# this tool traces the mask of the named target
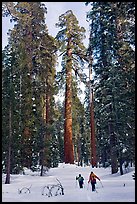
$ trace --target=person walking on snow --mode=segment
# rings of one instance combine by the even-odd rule
[[[81,175],[80,173],[78,177],[76,177],[76,181],[77,179],[79,183],[79,187],[82,188],[83,188],[84,181],[83,183],[84,179]]]
[[[92,172],[91,171],[89,178],[88,183],[91,182],[92,190],[92,191],[96,191],[95,190],[96,179],[98,179],[100,182],[100,178]]]

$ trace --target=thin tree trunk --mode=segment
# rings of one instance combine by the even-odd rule
[[[120,159],[119,157],[120,169],[120,174],[123,175],[123,171],[122,164],[123,166],[122,153],[120,149],[120,156],[119,154]]]
[[[40,153],[40,163],[41,165],[40,176],[43,176],[43,166],[44,168],[43,161],[43,156],[44,154],[42,150]]]
[[[47,83],[46,99],[46,131],[44,141],[46,145],[44,153],[44,162],[45,166],[49,167],[50,165],[50,160],[49,162],[50,156],[50,142],[51,138],[49,130],[50,120],[50,95],[49,91],[50,89]]]
[[[11,162],[10,164],[11,158],[11,143],[12,133],[11,118],[11,103],[10,101],[9,114],[9,135],[8,146],[7,161],[6,173],[6,177],[5,184],[10,184],[10,168]]]
[[[94,116],[94,112],[93,97],[93,88],[91,83],[92,81],[92,60],[93,60],[90,52],[89,59],[89,82],[90,98],[90,133],[91,137],[90,135],[91,139],[90,138],[91,146],[91,163],[92,167],[96,166],[97,165],[96,156],[96,145],[95,130]]]
[[[45,144],[44,146],[45,142],[45,137],[46,139],[45,133],[46,135],[45,130],[44,132],[45,128],[43,127],[45,127],[47,114],[46,107],[46,94],[45,94],[42,99],[42,108],[43,106],[42,115],[42,124],[43,128],[42,129],[42,136],[41,140],[42,146],[40,152],[40,163],[41,167],[40,176],[43,176],[43,172],[44,162],[44,156],[45,146],[44,148]],[[44,131],[43,129],[44,128]]]
[[[43,143],[44,143],[43,148],[41,152],[41,174],[39,175],[43,176],[43,172],[44,166],[49,167],[50,163],[49,165],[49,150],[50,146],[48,145],[50,141],[50,134],[48,128],[48,126],[50,122],[50,96],[49,89],[50,89],[48,85],[48,80],[46,80],[46,84],[47,86],[45,95],[43,103],[44,103],[42,117],[43,117],[44,125],[45,127],[46,125],[46,132],[42,133],[44,134]]]
[[[78,138],[77,148],[78,156],[78,167],[80,165],[81,161],[81,150],[80,146],[81,148],[80,139]]]
[[[92,167],[95,167],[97,165],[96,160],[96,144],[95,135],[95,131],[94,116],[94,112],[93,97],[93,88],[91,91],[91,96],[92,100],[91,98],[90,109],[90,113],[91,117],[90,119],[91,133],[91,163]]]
[[[112,118],[112,115],[110,119],[109,121],[109,125],[108,123],[109,127],[110,143],[110,148],[111,164],[111,170],[112,174],[117,173],[118,171],[118,165],[117,150],[117,145],[116,147],[117,143],[116,136],[114,132],[114,122]],[[112,104],[110,104],[110,113],[112,114]]]

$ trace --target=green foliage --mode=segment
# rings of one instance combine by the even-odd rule
[[[62,14],[59,18],[59,22],[55,25],[60,28],[60,31],[57,33],[56,38],[58,42],[59,51],[61,52],[62,58],[62,62],[63,72],[65,75],[64,66],[65,68],[68,55],[67,57],[67,50],[71,47],[73,64],[72,70],[73,69],[75,74],[80,77],[81,80],[83,80],[82,77],[83,75],[81,71],[86,60],[87,60],[86,55],[86,49],[83,42],[82,42],[85,37],[85,31],[84,27],[80,27],[77,19],[71,10],[69,10],[66,13]],[[69,39],[71,39],[71,43],[70,47],[68,47],[68,43]]]
[[[118,159],[121,159],[122,151],[126,150],[128,156],[123,159],[134,161],[134,140],[135,120],[133,119],[135,114],[135,74],[134,39],[134,28],[135,24],[134,13],[135,6],[133,2],[90,2],[86,2],[86,4],[91,3],[92,10],[88,12],[87,17],[91,23],[90,22],[91,34],[91,38],[89,44],[92,48],[93,58],[94,59],[93,68],[95,72],[95,82],[94,86],[95,108],[96,132],[98,143],[98,156],[102,158],[102,162],[104,162],[104,151],[105,153],[105,160],[110,160],[107,156],[110,152],[111,148],[110,143],[110,135],[108,129],[108,121],[113,118],[113,123],[114,133],[117,139],[116,146],[118,157]],[[112,110],[110,112],[110,105],[112,106]],[[131,157],[131,152],[133,153]]]
[[[108,127],[109,120],[113,118],[113,123],[114,133],[116,137],[116,145],[117,155],[119,160],[135,162],[135,56],[134,48],[135,46],[135,6],[134,2],[85,2],[86,5],[90,4],[92,8],[88,13],[87,17],[90,23],[90,38],[88,51],[85,47],[82,41],[85,37],[85,29],[79,26],[79,22],[71,10],[59,16],[59,22],[55,25],[61,29],[57,34],[55,39],[48,34],[48,29],[45,23],[45,15],[47,12],[45,5],[40,2],[2,2],[3,15],[7,16],[11,15],[11,21],[15,22],[14,28],[9,31],[9,41],[2,54],[2,157],[3,171],[6,172],[6,168],[10,129],[9,108],[11,108],[12,129],[11,154],[11,173],[18,173],[26,166],[36,170],[38,163],[45,167],[57,167],[59,162],[64,162],[64,108],[65,98],[62,104],[59,100],[56,102],[54,96],[58,95],[59,91],[64,95],[67,76],[66,70],[72,70],[72,105],[71,109],[73,122],[72,124],[75,158],[81,166],[84,163],[88,164],[90,152],[90,121],[89,98],[89,87],[86,87],[86,95],[84,105],[79,98],[80,91],[77,84],[82,81],[86,84],[87,78],[83,72],[85,62],[88,62],[87,54],[92,55],[94,60],[93,67],[95,74],[94,83],[95,125],[95,129],[97,137],[97,145],[98,157],[105,166],[106,162],[110,162],[110,135]],[[57,60],[57,51],[59,50],[62,56],[62,70],[56,74]],[[72,56],[68,56],[68,50],[71,51]],[[113,107],[110,112],[110,105]]]
[[[3,56],[3,118],[5,118],[3,121],[3,131],[3,160],[5,166],[6,160],[6,156],[7,147],[5,142],[8,138],[9,130],[9,126],[4,124],[8,122],[8,105],[9,101],[12,101],[12,145],[11,172],[20,172],[16,169],[20,166],[34,167],[38,164],[39,158],[39,153],[41,149],[41,145],[40,144],[44,142],[43,137],[45,135],[41,130],[45,125],[41,127],[43,118],[44,111],[46,106],[45,99],[45,94],[50,93],[50,104],[52,104],[53,96],[55,92],[54,81],[55,77],[56,55],[56,44],[53,37],[49,35],[46,27],[44,13],[45,15],[45,7],[39,2],[18,2],[11,11],[11,16],[16,22],[13,29],[9,34],[9,49],[12,51],[6,50]],[[7,83],[9,84],[8,80],[12,80],[12,90],[8,88]],[[47,149],[49,149],[51,144],[48,144]],[[50,122],[52,117],[51,115],[49,120]],[[51,129],[47,131],[52,131]]]
[[[76,160],[80,158],[80,155],[77,156],[78,152],[77,144],[79,139],[77,139],[82,134],[80,125],[81,119],[79,116],[79,112],[76,107],[82,107],[80,114],[83,114],[83,108],[77,95],[77,85],[73,79],[73,74],[72,69],[77,77],[78,76],[81,81],[84,81],[84,76],[82,72],[82,67],[87,59],[86,58],[86,49],[82,41],[84,39],[85,35],[85,30],[84,28],[79,26],[79,23],[77,19],[71,10],[69,10],[63,14],[59,17],[59,22],[55,25],[60,28],[59,32],[57,33],[56,38],[58,42],[59,50],[61,52],[62,58],[62,69],[60,73],[58,74],[57,78],[59,81],[62,87],[64,88],[63,82],[65,85],[65,108],[64,113],[65,123],[64,128],[65,126],[64,133],[64,154],[65,162],[73,163],[74,162],[72,158],[74,158],[74,156]],[[74,147],[74,154],[73,156],[73,151],[72,144]],[[70,127],[69,131],[68,129],[67,131],[66,127]],[[70,143],[71,148],[67,146]],[[69,122],[73,120],[73,123]],[[81,161],[83,158],[82,156]],[[65,141],[70,141],[68,142]]]
[[[73,78],[72,85],[72,111],[73,129],[73,141],[74,145],[75,159],[78,163],[78,165],[88,164],[89,158],[89,154],[88,139],[86,130],[85,125],[86,127],[86,122],[85,111],[84,106],[78,97],[81,91],[82,90],[78,89],[78,83],[75,78]]]

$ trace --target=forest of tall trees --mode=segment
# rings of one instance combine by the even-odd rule
[[[111,173],[117,173],[119,168],[122,175],[123,173],[123,164],[135,165],[135,2],[83,2],[83,7],[90,5],[91,9],[85,15],[89,24],[89,40],[88,47],[85,47],[83,41],[85,37],[85,28],[80,26],[78,20],[71,9],[59,16],[55,25],[59,30],[55,37],[50,35],[46,23],[46,16],[47,12],[46,3],[38,2],[3,2],[2,6],[3,18],[9,16],[10,20],[14,22],[14,28],[8,32],[8,43],[2,51],[2,171],[7,174],[5,183],[10,183],[10,174],[19,174],[25,166],[33,171],[39,170],[41,177],[47,168],[53,167],[57,167],[60,162],[82,165],[91,165],[94,167],[104,167],[111,166]],[[83,103],[79,97],[81,91],[79,87],[80,82],[85,85],[85,99]],[[58,63],[58,53],[60,53],[61,59],[61,71],[57,71]],[[60,99],[54,100],[59,92],[63,93],[64,98],[63,103]],[[89,69],[89,76],[85,75],[84,68],[87,65]]]

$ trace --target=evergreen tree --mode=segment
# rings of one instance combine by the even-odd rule
[[[5,184],[10,184],[11,163],[11,157],[12,159],[11,153],[12,155],[12,137],[13,133],[12,124],[13,108],[12,103],[14,97],[13,88],[13,82],[12,67],[13,57],[9,54],[11,54],[10,52],[11,50],[7,47],[3,52],[3,56],[2,83],[2,94],[3,92],[2,99],[2,105],[3,109],[2,110],[3,120],[2,124],[3,136],[3,145],[4,143],[3,150],[3,158],[5,162],[2,164],[5,166],[6,170],[6,179]],[[8,126],[9,127],[5,129],[4,127]],[[6,55],[7,53],[7,57]]]
[[[132,48],[134,40],[133,41],[134,31],[134,15],[130,15],[134,13],[134,3],[128,2],[92,2],[92,9],[87,16],[90,20],[91,35],[92,37],[90,43],[92,44],[93,52],[93,56],[94,62],[93,67],[96,75],[95,76],[96,83],[95,88],[95,100],[96,102],[95,107],[96,129],[96,133],[98,137],[98,145],[99,149],[103,148],[102,149],[98,156],[105,157],[105,160],[110,158],[104,156],[111,152],[111,158],[112,173],[116,173],[118,170],[118,165],[117,160],[119,158],[120,168],[123,163],[122,153],[125,148],[127,152],[127,141],[135,141],[129,135],[130,130],[127,130],[127,119],[130,115],[134,116],[134,91],[129,95],[130,90],[128,88],[132,80],[132,90],[134,90],[134,52]],[[128,105],[131,100],[133,101],[130,109]],[[134,130],[134,121],[132,124]],[[104,152],[104,147],[107,149]],[[131,25],[131,18],[133,21]],[[132,137],[134,134],[132,131]],[[106,154],[103,156],[103,152]],[[131,152],[131,148],[129,151]],[[122,174],[122,168],[121,171]]]
[[[59,99],[56,103],[55,108],[55,120],[54,133],[55,133],[54,135],[56,136],[58,145],[57,150],[58,148],[58,162],[62,163],[63,161],[64,163],[64,102],[61,102]]]
[[[65,112],[64,116],[65,120],[64,127],[64,159],[65,163],[74,163],[74,148],[72,138],[72,86],[72,67],[78,74],[79,70],[78,62],[79,60],[79,63],[83,56],[84,58],[85,51],[84,44],[83,46],[82,40],[84,37],[85,30],[83,27],[79,27],[78,22],[75,16],[71,10],[70,10],[63,14],[59,17],[59,22],[55,25],[57,26],[61,29],[58,33],[56,37],[57,38],[59,42],[59,46],[60,50],[63,55],[62,60],[63,58],[63,67],[65,71],[66,78],[65,97]]]
[[[74,157],[76,162],[78,162],[78,165],[88,164],[88,156],[89,154],[87,144],[86,133],[85,124],[86,122],[84,105],[80,100],[79,95],[81,94],[81,90],[82,89],[78,88],[78,84],[81,83],[77,78],[76,80],[73,76],[72,85],[72,116],[73,124],[72,128],[73,132],[74,153]]]
[[[53,100],[54,88],[53,90],[55,74],[56,54],[56,46],[53,37],[49,36],[45,23],[44,15],[45,13],[45,7],[39,2],[18,2],[14,8],[14,17],[16,12],[16,18],[13,18],[13,13],[10,9],[12,18],[16,23],[13,30],[9,32],[10,38],[10,45],[14,51],[16,60],[13,68],[15,74],[14,77],[14,88],[17,94],[16,101],[18,98],[18,106],[16,106],[16,112],[18,112],[19,120],[15,119],[11,122],[18,136],[15,140],[20,143],[20,162],[23,167],[25,166],[33,169],[34,170],[40,159],[42,166],[50,166],[51,155],[49,152],[50,148],[51,140],[48,141],[47,136],[48,132],[50,132],[50,124],[52,120],[52,116],[53,115],[49,116],[49,112],[51,112],[51,106]],[[14,161],[17,165],[17,153],[15,153]],[[39,159],[40,152],[44,152],[43,157]],[[17,121],[19,122],[19,126],[14,126],[17,125]],[[42,176],[42,170],[41,173]]]

